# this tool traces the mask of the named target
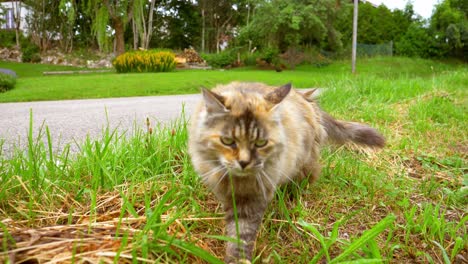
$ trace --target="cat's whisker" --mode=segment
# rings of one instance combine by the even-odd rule
[[[197,161],[198,164],[213,163],[219,162],[219,160],[215,159],[213,160],[207,160]]]
[[[258,183],[263,194],[265,201],[267,201],[267,197],[264,184],[262,178],[260,174],[256,173],[255,176]]]
[[[312,96],[313,90],[305,93],[294,91],[290,83],[279,87],[271,87],[263,84],[234,82],[230,84],[218,86],[212,90],[203,89],[203,99],[191,117],[190,134],[188,148],[195,169],[201,176],[202,180],[223,203],[226,213],[226,236],[234,238],[246,238],[244,243],[227,242],[225,259],[227,263],[236,263],[243,259],[250,261],[254,251],[255,238],[265,210],[276,189],[283,183],[290,182],[301,189],[296,179],[309,172],[317,177],[320,170],[320,162],[319,152],[321,145],[329,141],[340,145],[352,142],[369,147],[384,147],[385,139],[375,129],[364,124],[337,120],[320,108]]]
[[[216,189],[218,186],[224,179],[228,174],[228,173],[227,169],[222,176],[221,176],[217,182],[217,183],[211,188]]]
[[[264,170],[263,170],[261,171],[260,171],[268,182],[269,182],[270,185],[272,190],[275,190],[275,186],[276,186],[271,180],[269,176],[268,176]]]
[[[219,172],[223,170],[225,168],[222,166],[217,166],[212,169],[208,171],[203,174],[199,175],[203,178],[207,177],[208,176],[214,175],[214,174]]]
[[[279,173],[286,178],[294,185],[299,188],[300,188],[300,187],[297,182],[293,179],[287,174],[283,171],[282,170],[278,170]]]

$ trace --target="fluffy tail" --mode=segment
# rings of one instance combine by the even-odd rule
[[[322,111],[322,124],[325,129],[327,133],[328,139],[335,143],[340,144],[344,144],[348,142],[352,142],[361,145],[377,148],[382,148],[385,144],[385,138],[375,129],[364,124],[336,120],[327,113]]]

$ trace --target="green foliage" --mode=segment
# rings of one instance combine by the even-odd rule
[[[194,1],[168,1],[165,3],[158,4],[163,5],[166,10],[177,10],[177,12],[164,15],[161,14],[162,18],[166,21],[167,29],[159,31],[156,37],[157,39],[154,44],[160,47],[169,47],[182,50],[199,43],[201,30],[201,16],[196,10],[197,7]]]
[[[11,30],[0,30],[0,47],[5,47],[9,48],[15,46],[16,44],[16,35],[15,31]]]
[[[61,21],[63,26],[59,29],[62,37],[61,45],[63,50],[68,51],[72,49],[73,37],[76,33],[74,29],[75,24],[77,15],[77,7],[75,1],[65,0],[60,0],[59,9],[59,13]]]
[[[257,60],[260,56],[260,53],[256,52],[252,53],[248,52],[244,52],[246,53],[242,53],[241,56],[242,63],[246,66],[254,66],[257,64]]]
[[[259,58],[270,64],[274,64],[278,63],[279,59],[279,50],[275,48],[267,48],[263,50],[262,50],[260,54]]]
[[[113,65],[118,73],[137,72],[166,72],[171,71],[175,68],[176,64],[175,59],[175,55],[171,52],[165,51],[151,50],[146,51],[137,51],[127,52],[119,56],[113,61]]]
[[[92,27],[93,31],[92,31],[95,36],[96,36],[97,42],[101,51],[108,52],[110,51],[111,44],[110,39],[110,32],[108,32],[108,28],[107,28],[109,17],[109,13],[106,8],[103,6],[97,10],[96,11],[96,16]]]
[[[318,53],[311,52],[310,62],[316,66],[306,65],[299,66],[293,71],[283,71],[280,75],[273,71],[255,70],[251,68],[239,68],[227,71],[195,70],[177,71],[173,73],[160,75],[155,79],[154,74],[141,74],[125,75],[113,73],[106,73],[75,75],[67,75],[59,78],[42,75],[44,71],[80,70],[80,68],[67,66],[39,64],[0,62],[0,68],[7,68],[15,71],[21,79],[14,90],[0,96],[0,102],[77,99],[95,98],[182,94],[194,94],[199,92],[198,87],[212,87],[216,84],[234,81],[256,81],[263,82],[273,85],[281,85],[290,80],[297,87],[331,87],[347,85],[352,78],[349,61],[336,61],[332,63]],[[453,87],[466,87],[466,71],[460,71],[460,65],[445,64],[435,61],[419,59],[396,57],[391,58],[380,57],[368,59],[361,59],[356,68],[361,76],[375,83],[378,88],[362,93],[359,84],[354,90],[350,89],[346,99],[356,91],[368,100],[378,100],[370,96],[380,89],[384,89],[387,96],[384,100],[403,100],[405,97],[398,97],[395,91],[400,88],[394,88],[398,79],[398,85],[411,88],[403,90],[413,93],[419,92],[431,85],[431,76],[454,72],[457,73],[448,86]],[[375,77],[386,79],[383,81],[376,81]],[[307,57],[310,52],[306,51]]]
[[[16,84],[16,79],[15,77],[5,73],[0,72],[0,93],[3,92],[13,89]]]
[[[143,96],[151,90],[154,94],[187,92],[198,93],[196,86],[210,86],[235,80],[248,81],[256,80],[277,86],[291,79],[295,87],[325,87],[319,99],[323,108],[339,118],[370,123],[387,136],[388,146],[374,157],[340,148],[325,148],[322,153],[323,173],[317,182],[309,184],[307,180],[281,187],[267,212],[257,239],[256,260],[268,263],[380,263],[397,258],[399,263],[415,262],[428,264],[430,259],[455,262],[466,252],[467,231],[465,162],[463,141],[466,137],[465,105],[467,68],[462,65],[450,65],[428,60],[395,57],[364,59],[358,65],[358,75],[351,75],[348,62],[336,62],[327,67],[300,66],[296,71],[275,72],[240,69],[228,71],[199,71],[191,70],[159,75],[150,74],[118,75],[114,73],[56,77],[36,76],[23,77],[14,90],[0,95],[2,99],[15,93],[21,101],[33,94],[41,96],[53,90],[62,97],[74,92],[78,95],[119,96],[135,95],[139,88]],[[143,131],[136,125],[135,130],[123,131],[105,128],[101,137],[88,138],[73,151],[68,144],[63,151],[52,143],[57,141],[45,126],[37,134],[32,123],[23,148],[18,145],[9,155],[0,155],[0,173],[3,181],[0,190],[1,218],[24,224],[24,231],[57,225],[74,231],[76,227],[95,238],[101,233],[102,224],[115,223],[114,243],[103,249],[115,252],[122,257],[102,258],[109,262],[117,262],[123,258],[165,263],[220,262],[213,257],[223,255],[222,239],[221,235],[224,225],[219,211],[212,205],[215,201],[193,171],[187,152],[186,119]],[[0,62],[0,67],[16,70],[20,75],[47,65],[20,64]],[[5,224],[1,227],[4,234],[13,233],[3,245],[3,250],[9,255],[9,242],[13,245],[18,226]],[[87,257],[88,250],[74,256],[76,263]],[[76,247],[90,246],[90,240],[76,241]],[[51,215],[64,209],[64,204],[70,204],[65,213]],[[17,254],[18,261],[31,255]],[[423,132],[419,123],[429,127]],[[220,245],[206,250],[206,245]],[[25,67],[20,71],[10,66]],[[82,215],[88,216],[83,223]]]
[[[63,27],[63,21],[61,21],[59,13],[59,6],[60,2],[55,0],[44,0],[40,1],[34,0],[22,0],[23,5],[28,6],[29,11],[26,17],[26,21],[28,26],[28,32],[32,35],[31,40],[43,51],[44,51],[51,47],[54,39],[59,38],[60,33],[59,29]],[[37,60],[37,56],[35,55],[33,59]]]
[[[430,24],[430,28],[438,43],[439,48],[443,48],[449,55],[464,59],[466,62],[468,59],[468,25],[466,5],[461,4],[464,1],[452,0],[444,0],[436,6],[435,10],[431,18]]]
[[[229,50],[226,51],[223,51],[219,53],[208,54],[208,53],[201,54],[201,56],[208,64],[209,65],[215,68],[221,68],[229,66],[235,63],[236,59],[236,53]]]
[[[37,63],[41,62],[40,52],[40,48],[36,45],[33,43],[28,40],[30,39],[24,39],[21,44],[22,58],[22,62],[28,62]]]
[[[358,65],[358,75],[351,75],[348,62],[336,62],[327,67],[300,66],[296,71],[275,72],[240,69],[229,71],[200,71],[190,70],[160,75],[156,79],[154,74],[124,75],[108,74],[53,77],[39,76],[23,78],[16,88],[1,98],[23,91],[18,97],[22,100],[34,92],[41,95],[52,90],[61,95],[78,90],[81,96],[89,91],[101,95],[121,96],[119,88],[128,92],[140,89],[143,93],[168,87],[167,93],[198,92],[195,87],[204,86],[209,87],[234,80],[257,80],[277,86],[290,79],[296,87],[324,87],[319,99],[323,108],[339,118],[370,123],[387,136],[388,144],[384,151],[375,154],[355,153],[344,148],[325,148],[322,153],[323,174],[313,185],[306,180],[280,187],[267,211],[258,236],[254,263],[384,263],[395,260],[399,263],[457,262],[466,251],[467,232],[466,199],[466,161],[463,143],[466,136],[466,84],[467,68],[463,65],[451,65],[429,60],[393,57],[364,59]],[[2,180],[0,191],[0,218],[23,224],[20,231],[35,230],[40,231],[56,226],[93,235],[93,241],[77,239],[64,253],[68,253],[78,247],[84,250],[74,256],[75,263],[83,260],[92,254],[90,245],[96,240],[102,251],[116,252],[116,256],[100,258],[109,262],[132,258],[134,262],[185,263],[201,262],[216,263],[215,257],[223,256],[222,217],[213,199],[194,172],[187,154],[186,119],[159,126],[147,126],[153,130],[142,131],[138,125],[132,130],[105,128],[102,135],[79,144],[74,153],[68,144],[63,151],[51,144],[57,141],[44,125],[37,134],[31,119],[31,128],[25,140],[26,147],[15,147],[9,155],[0,155],[0,173]],[[7,254],[27,248],[7,248],[15,242],[18,225],[0,225],[5,237],[2,250]],[[114,235],[111,244],[98,241],[103,225]],[[21,252],[15,259],[19,261],[32,255]],[[45,67],[45,65],[18,64],[18,67]],[[418,123],[430,126],[421,132]],[[57,238],[68,237],[66,233]]]
[[[275,0],[271,1],[260,1],[252,21],[250,24],[241,29],[240,34],[241,43],[245,43],[250,40],[254,45],[262,47],[274,47],[284,52],[289,46],[304,45],[316,45],[321,46],[328,37],[329,47],[335,49],[341,47],[341,35],[337,33],[334,23],[342,13],[340,7],[336,5],[336,0],[302,1]]]
[[[367,44],[377,44],[386,43],[399,40],[404,33],[405,33],[412,22],[414,13],[412,4],[410,3],[406,6],[404,10],[390,10],[385,6],[381,4],[377,9],[370,3],[359,3],[358,30],[358,43]],[[352,43],[352,29],[353,9],[351,5],[344,10],[345,14],[341,17],[337,23],[337,28],[343,36],[343,41],[347,47]]]
[[[437,45],[427,29],[416,23],[413,23],[399,41],[395,43],[395,49],[397,54],[405,56],[414,57],[428,58],[433,57],[439,57],[443,56],[443,49],[438,49]]]

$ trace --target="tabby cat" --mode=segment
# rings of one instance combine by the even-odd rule
[[[314,92],[301,93],[291,88],[291,83],[277,88],[258,83],[245,83],[235,82],[230,84],[218,86],[211,91],[203,88],[203,99],[193,114],[189,135],[189,151],[194,167],[204,183],[222,203],[225,211],[226,235],[233,238],[238,239],[239,243],[227,241],[225,263],[235,263],[251,259],[257,232],[268,204],[273,198],[276,188],[282,184],[307,177],[312,181],[320,175],[320,147],[328,141],[340,144],[350,142],[371,147],[384,147],[385,140],[376,130],[363,124],[336,120],[320,109],[312,97]]]

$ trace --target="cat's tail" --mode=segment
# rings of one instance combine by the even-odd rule
[[[371,127],[364,124],[353,122],[341,121],[335,119],[326,112],[322,111],[322,118],[321,122],[327,134],[327,138],[331,141],[338,144],[344,144],[350,142],[356,143],[356,144],[374,148],[380,148],[384,147],[385,143],[385,138],[375,129]]]

